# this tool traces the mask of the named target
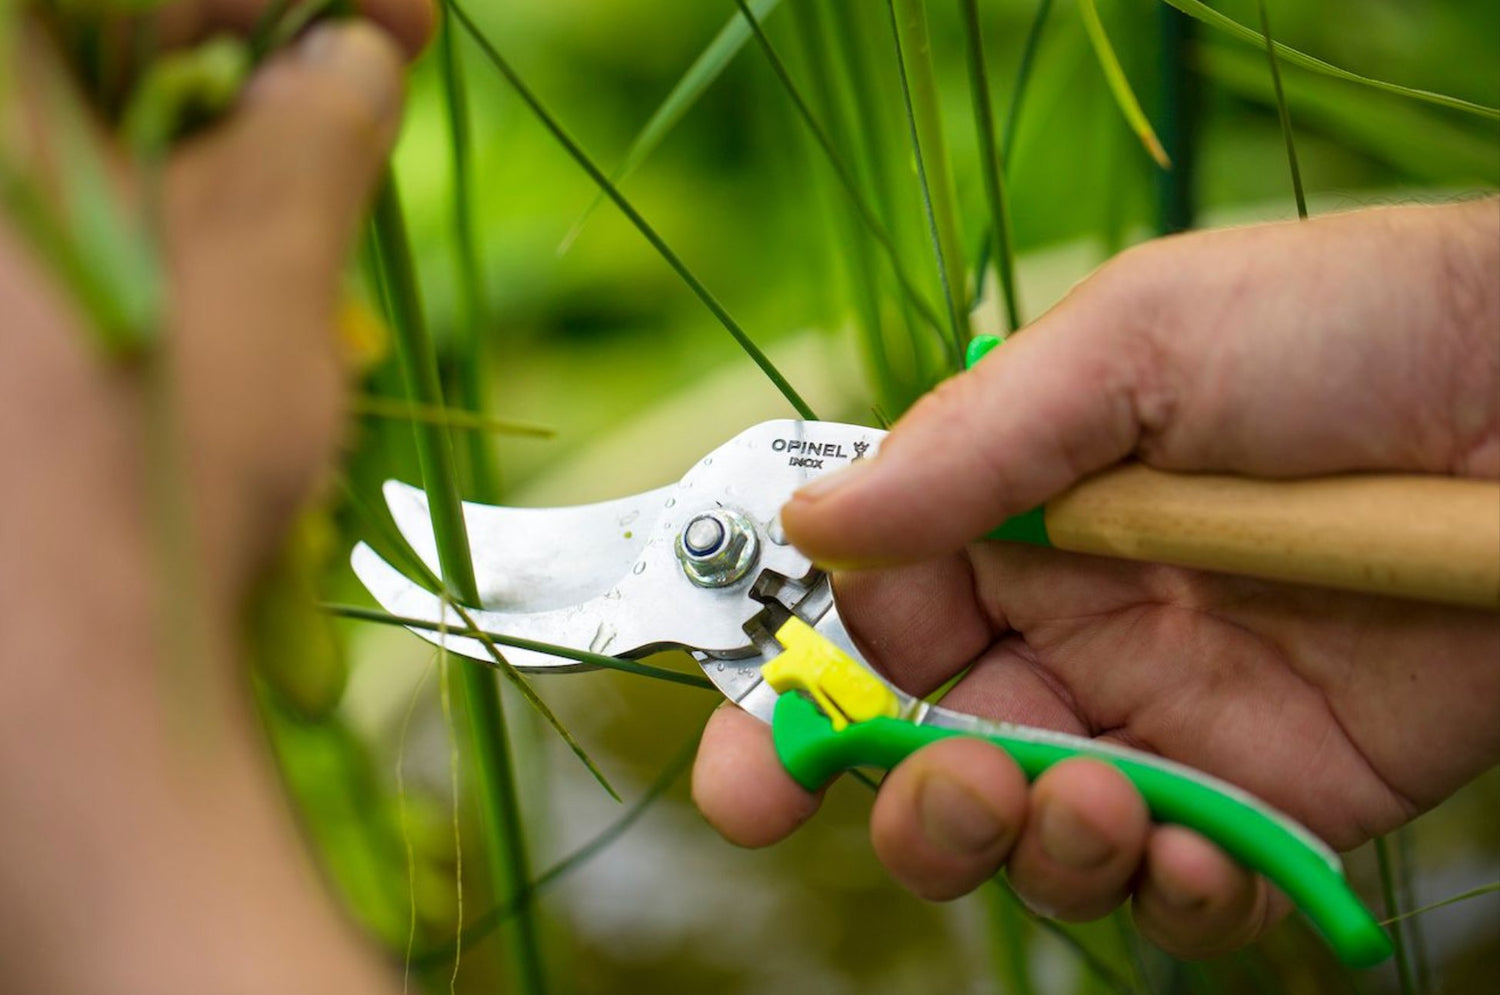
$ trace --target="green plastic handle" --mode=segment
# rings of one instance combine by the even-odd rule
[[[1137,787],[1156,821],[1179,824],[1203,834],[1245,865],[1268,878],[1297,904],[1343,962],[1352,967],[1370,967],[1392,954],[1391,940],[1348,885],[1336,855],[1306,829],[1237,788],[1195,770],[1149,754],[1047,730],[974,720],[974,733],[883,717],[855,723],[838,732],[812,701],[795,692],[781,694],[774,711],[773,736],[778,755],[791,776],[810,791],[818,789],[839,772],[857,767],[892,768],[916,749],[943,738],[978,734],[1011,754],[1030,780],[1061,760],[1076,756],[1092,757],[1115,766]]]

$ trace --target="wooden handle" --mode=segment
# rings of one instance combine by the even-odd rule
[[[1268,481],[1226,476],[1175,474],[1130,464],[1092,477],[1046,505],[1044,522],[1052,545],[1062,549],[1369,593],[1500,610],[1500,483],[1432,476],[1354,475],[1293,481]]]

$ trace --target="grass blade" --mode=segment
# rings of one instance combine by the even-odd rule
[[[1396,897],[1394,868],[1387,837],[1381,836],[1374,840],[1383,900],[1385,905],[1394,948],[1398,978],[1402,995],[1414,995],[1417,990],[1407,949],[1405,930],[1402,924],[1406,917],[1400,908]]]
[[[1411,99],[1493,120],[1500,120],[1500,109],[1455,97],[1393,83],[1352,72],[1276,41],[1274,48],[1277,55],[1285,62],[1342,80]],[[1262,33],[1246,26],[1215,10],[1199,0],[1161,0],[1188,16],[1256,45],[1263,43]]]
[[[48,123],[49,141],[56,144],[31,158],[0,149],[0,207],[81,308],[87,319],[87,330],[107,356],[140,356],[161,330],[166,304],[165,277],[150,213],[125,202],[113,184],[106,155],[93,130],[90,111],[74,88],[47,72],[35,81],[37,111]],[[6,125],[21,126],[7,116]],[[8,77],[4,85],[16,85]],[[147,171],[148,182],[156,178]]]
[[[420,620],[410,620],[415,627],[444,632],[464,632],[482,643],[494,666],[517,690],[525,700],[553,729],[608,793],[618,801],[619,796],[597,765],[526,680],[505,658],[498,648],[497,641],[478,625],[465,607],[453,597],[453,593],[427,566],[392,526],[373,513],[365,502],[350,488],[345,489],[350,504],[368,528],[375,532],[383,551],[399,561],[425,586],[441,599],[444,607],[458,616],[464,628],[445,623],[427,623]],[[532,643],[532,647],[561,656],[578,652],[542,643]],[[364,617],[379,622],[384,613],[376,613]]]
[[[816,81],[820,72],[829,79],[831,96],[842,97],[851,108],[846,146],[851,152],[854,163],[867,171],[870,195],[908,266],[930,249],[924,239],[926,222],[918,215],[920,192],[908,181],[909,136],[889,110],[899,96],[894,69],[875,56],[890,31],[885,14],[871,5],[848,5],[836,0],[794,4],[793,13],[800,12],[802,32],[812,45],[809,67]],[[885,338],[885,311],[881,306],[886,283],[882,267],[872,266],[866,292],[875,305],[877,322],[868,322],[872,364],[882,353],[888,362],[898,356],[902,366],[888,367],[880,377],[891,386],[882,403],[888,411],[901,412],[948,372],[946,360],[934,370],[934,345],[943,352],[951,348],[946,334],[920,335],[919,323],[905,295],[899,298],[890,316],[901,335]],[[882,337],[877,347],[873,341],[877,327]],[[941,292],[940,283],[933,279],[931,288]]]
[[[646,812],[688,769],[697,751],[699,734],[695,732],[647,789],[626,811],[589,841],[542,873],[526,892],[478,916],[463,932],[463,942],[471,948],[523,908],[538,894],[588,862],[625,834]],[[424,951],[412,959],[413,966],[420,969],[444,966],[452,956],[450,949],[442,948]]]
[[[1002,175],[1008,174],[1016,132],[1035,63],[1036,54],[1052,7],[1052,0],[1040,0],[1027,32],[1011,92],[1000,141],[999,158]],[[977,255],[976,272],[983,273],[994,244],[994,231],[992,226],[984,232]],[[1016,328],[1023,324],[1018,287],[1013,297],[1017,319]],[[980,281],[976,281],[975,295],[970,302],[971,310],[979,304]]]
[[[322,609],[338,617],[408,628],[439,632],[459,638],[487,639],[499,645],[539,652],[630,674],[707,690],[715,690],[715,686],[706,677],[661,668],[631,660],[483,630],[448,626],[422,619],[395,615],[378,610],[343,604],[324,603]]]
[[[1004,888],[992,887],[983,890],[991,930],[999,939],[991,944],[996,976],[1004,979],[1007,985],[1001,989],[1019,995],[1032,995],[1035,990],[1032,982],[1029,960],[1027,920],[1024,912],[1014,895]]]
[[[1036,915],[1026,908],[1004,877],[999,875],[990,879],[990,886],[1000,890],[1029,921],[1058,940],[1072,952],[1095,978],[1109,990],[1122,995],[1135,995],[1136,991],[1129,981],[1121,976],[1095,952],[1060,924],[1050,919]]]
[[[441,712],[446,729],[449,749],[448,763],[452,818],[452,831],[455,859],[454,877],[455,883],[455,920],[459,927],[455,931],[452,962],[452,972],[449,979],[449,994],[455,993],[464,945],[462,928],[464,903],[463,852],[460,813],[461,792],[460,787],[461,765],[459,739],[456,731],[452,706],[452,684],[445,645],[439,644],[438,649],[438,664]],[[409,970],[410,955],[408,951],[407,961]]]
[[[440,34],[439,59],[448,120],[453,190],[452,207],[453,244],[458,284],[455,344],[461,360],[456,365],[456,385],[459,405],[479,416],[486,408],[485,360],[482,331],[486,325],[486,300],[482,288],[478,243],[472,220],[475,216],[471,171],[469,105],[457,35],[450,16],[445,16]],[[499,468],[487,440],[473,433],[466,438],[465,465],[474,495],[482,501],[499,501]]]
[[[735,0],[742,16],[746,18],[763,53],[825,157],[863,225],[885,252],[902,290],[919,315],[937,331],[941,332],[941,320],[907,275],[891,235],[869,204],[852,172],[815,116],[745,0]]]
[[[946,145],[942,132],[937,84],[933,67],[924,0],[887,0],[890,29],[900,72],[901,90],[931,239],[948,313],[952,339],[950,360],[959,367],[970,335],[967,308],[962,305],[965,294],[962,241],[956,218]]]
[[[1299,120],[1347,149],[1372,158],[1417,182],[1443,186],[1500,186],[1500,158],[1495,155],[1495,140],[1467,120],[1431,113],[1425,105],[1403,102],[1379,106],[1386,102],[1369,100],[1365,92],[1328,77],[1303,71],[1283,72],[1283,83],[1290,100],[1298,104]],[[1264,52],[1245,49],[1229,39],[1216,36],[1199,44],[1194,54],[1195,66],[1231,95],[1274,109],[1274,94],[1267,72]]]
[[[498,51],[479,30],[462,6],[453,0],[449,0],[449,9],[482,51],[491,65],[505,80],[565,150],[626,216],[715,317],[804,419],[817,420],[817,416],[770,360],[749,337],[718,300],[666,244],[655,230],[623,195],[546,108]]]
[[[1001,287],[1006,330],[1013,331],[1020,327],[1014,252],[1002,166],[995,134],[977,0],[960,0],[966,27],[966,55],[970,77],[970,94],[980,146],[980,162],[986,200],[990,211],[990,226],[995,253],[995,263]],[[976,285],[982,285],[984,277],[982,269],[976,272]]]
[[[1299,219],[1307,219],[1308,213],[1288,107],[1283,90],[1279,64],[1270,25],[1267,0],[1257,0],[1260,20],[1281,128],[1285,144],[1291,178]]]
[[[1118,60],[1099,16],[1095,0],[1079,0],[1079,8],[1087,34],[1107,83],[1117,105],[1128,124],[1148,153],[1162,169],[1169,169],[1172,163],[1140,105]]]
[[[480,801],[488,830],[485,837],[496,894],[509,895],[524,889],[529,881],[529,866],[504,715],[493,679],[478,668],[464,667],[458,672],[468,710]],[[376,196],[373,221],[380,270],[410,397],[418,404],[442,406],[444,402],[433,349],[427,330],[395,177],[388,174]],[[413,426],[444,581],[469,605],[479,601],[461,506],[451,440],[441,426],[416,422]],[[528,992],[544,992],[546,983],[539,932],[535,917],[528,913],[517,917],[510,961],[515,982]]]
[[[1410,824],[1395,832],[1398,875],[1398,898],[1403,908],[1412,908],[1416,903],[1416,876],[1417,860],[1415,834]],[[1432,989],[1431,965],[1425,933],[1425,923],[1419,919],[1412,919],[1406,923],[1416,982],[1419,991],[1427,992]]]
[[[1003,128],[1000,151],[1002,168],[1008,170],[1014,147],[1014,138],[1032,75],[1037,52],[1054,0],[1040,0],[1028,29],[1019,63]]]
[[[1416,909],[1405,911],[1381,921],[1381,925],[1389,926],[1424,915],[1445,907],[1473,899],[1500,892],[1500,880],[1474,888]]]
[[[880,403],[904,408],[906,390],[888,349],[883,298],[885,267],[875,258],[874,249],[862,233],[860,220],[851,204],[829,204],[833,238],[831,257],[842,258],[845,288],[853,307],[867,373]],[[850,106],[849,74],[825,29],[822,3],[800,2],[791,5],[799,60],[807,72],[813,101],[819,107],[832,144],[865,168],[863,190],[879,198],[879,183],[872,175],[877,165],[860,144],[862,136]],[[910,314],[909,296],[900,298],[902,316]]]
[[[738,53],[750,36],[749,26],[742,15],[735,13],[679,80],[631,143],[622,162],[610,175],[611,182],[617,187],[646,160],[687,111],[719,76]],[[606,197],[601,189],[569,231],[558,248],[559,256],[566,253]],[[781,0],[750,0],[750,8],[761,22],[775,10]]]
[[[1192,229],[1197,218],[1196,176],[1201,87],[1192,59],[1200,26],[1171,7],[1158,7],[1156,25],[1159,89],[1160,139],[1173,168],[1155,171],[1152,177],[1155,197],[1155,234],[1165,235]],[[1124,201],[1130,171],[1122,154],[1112,173],[1113,194],[1109,199],[1106,244],[1111,255],[1124,246],[1127,225]]]
[[[553,438],[556,430],[543,426],[497,418],[462,409],[419,404],[373,395],[358,395],[351,400],[349,410],[355,415],[432,424],[452,429],[539,438]]]

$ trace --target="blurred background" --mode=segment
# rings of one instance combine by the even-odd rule
[[[1211,964],[1179,965],[1135,939],[1126,916],[1067,930],[1033,922],[996,888],[946,906],[922,903],[891,885],[870,852],[865,825],[871,794],[857,783],[836,784],[822,814],[791,842],[761,853],[730,848],[694,813],[681,772],[716,694],[613,672],[538,678],[533,683],[625,798],[619,805],[506,687],[533,876],[560,868],[534,896],[556,991],[760,992],[1491,991],[1500,961],[1500,896],[1493,892],[1407,921],[1409,963],[1351,975],[1294,919],[1254,949]],[[468,101],[470,193],[455,192],[451,106],[437,45],[416,68],[398,167],[424,299],[451,397],[476,384],[494,416],[546,428],[550,435],[483,434],[495,475],[485,488],[511,505],[574,504],[628,494],[675,480],[699,454],[753,422],[793,411],[656,252],[550,134],[467,37],[454,37]],[[1297,217],[1265,48],[1148,0],[1101,0],[1098,11],[1125,75],[1175,163],[1169,172],[1154,164],[1116,106],[1074,0],[983,0],[979,7],[997,129],[1008,136],[1005,175],[1023,321],[1035,317],[1110,254],[1167,230]],[[913,321],[827,163],[760,47],[741,38],[619,187],[823,417],[871,423],[889,419],[949,369],[938,331]],[[464,714],[444,707],[433,648],[398,628],[338,622],[346,684],[312,715],[271,699],[266,708],[285,770],[310,832],[348,905],[402,963],[415,910],[411,981],[429,990],[497,991],[509,977],[472,794]],[[737,12],[730,0],[469,0],[476,25],[602,169],[615,176],[642,131]],[[1496,121],[1282,63],[1283,83],[1311,211],[1492,192],[1500,182],[1500,131]],[[862,189],[876,194],[903,264],[931,303],[942,294],[918,195],[885,4],[870,0],[757,0],[754,7],[792,76],[847,155]],[[1491,0],[1280,0],[1269,5],[1276,39],[1351,72],[1491,106],[1500,105],[1500,7]],[[1500,879],[1500,782],[1493,773],[1389,842],[1393,900],[1407,911]],[[928,5],[938,100],[976,329],[1002,330],[969,87],[959,3]],[[350,435],[349,476],[367,494],[386,478],[420,482],[408,423],[363,416]],[[326,599],[369,604],[342,562],[364,527],[346,512],[323,538]],[[1376,858],[1368,847],[1348,858],[1351,876],[1377,913],[1386,915]],[[461,214],[474,240],[479,300],[466,299],[456,224]],[[403,396],[394,356],[372,369],[366,393]],[[1255,0],[1216,0],[1212,8],[1259,32]],[[460,909],[455,824],[462,840],[462,952],[453,972]],[[1030,72],[1018,110],[1013,100],[1030,38]],[[460,773],[456,815],[450,766],[456,750]]]

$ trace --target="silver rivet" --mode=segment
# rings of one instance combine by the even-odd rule
[[[753,525],[741,514],[727,509],[719,509],[694,516],[677,536],[676,553],[686,575],[697,586],[711,588],[728,586],[744,577],[756,562],[759,550],[759,542]]]
[[[715,552],[726,540],[726,533],[723,524],[711,516],[704,515],[693,519],[683,533],[683,544],[686,551],[696,557],[708,556]]]

